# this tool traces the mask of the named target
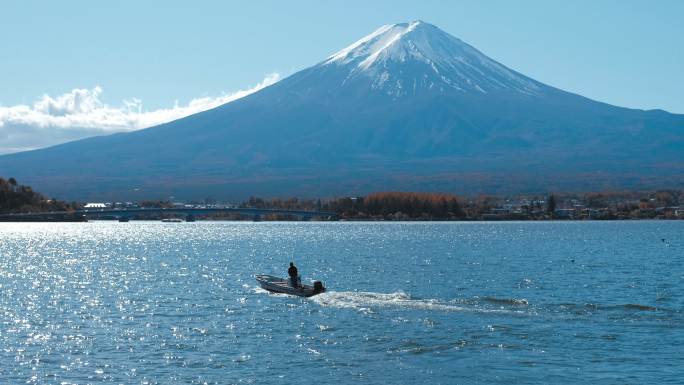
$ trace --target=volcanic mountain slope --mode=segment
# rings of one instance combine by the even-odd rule
[[[1,174],[16,176],[51,194],[71,198],[100,197],[124,198],[157,194],[191,198],[214,196],[240,198],[251,194],[315,196],[343,195],[390,189],[496,193],[565,190],[680,187],[684,184],[684,116],[658,110],[646,111],[614,107],[548,86],[501,65],[464,42],[427,23],[418,21],[384,26],[319,63],[258,92],[211,110],[138,132],[91,138],[48,148],[0,157]]]

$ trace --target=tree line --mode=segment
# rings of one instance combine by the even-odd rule
[[[296,198],[282,199],[266,199],[254,197],[243,203],[242,207],[250,207],[268,209],[301,210],[310,210],[334,212],[342,218],[357,219],[387,219],[392,220],[413,219],[434,220],[463,219],[466,215],[462,208],[461,198],[453,194],[439,193],[407,192],[376,192],[363,197],[347,197],[330,199],[323,202],[319,199],[315,200],[300,200]]]
[[[578,193],[568,193],[558,192],[547,195],[522,195],[507,197],[484,195],[472,197],[463,197],[452,194],[411,192],[377,192],[366,196],[334,198],[325,200],[301,200],[296,198],[280,199],[266,199],[253,197],[242,203],[243,207],[292,210],[310,210],[334,212],[342,219],[369,220],[465,220],[504,219],[527,220],[580,218],[585,217],[596,219],[638,219],[662,217],[682,217],[680,205],[684,205],[684,190],[661,190],[648,192],[628,191],[613,191]]]

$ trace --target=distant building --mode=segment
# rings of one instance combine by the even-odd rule
[[[596,219],[605,218],[609,216],[610,216],[610,211],[606,208],[601,208],[597,209],[593,208],[583,208],[581,211],[580,218],[592,219]]]
[[[107,208],[107,205],[104,203],[88,203],[83,207],[86,209],[103,209]]]
[[[662,207],[656,208],[656,214],[665,218],[684,218],[684,210],[682,207],[676,206],[671,206],[669,207]]]

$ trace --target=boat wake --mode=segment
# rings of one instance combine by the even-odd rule
[[[506,298],[489,296],[446,300],[442,299],[436,299],[414,298],[402,291],[398,291],[391,293],[338,291],[329,291],[305,299],[324,307],[353,309],[365,314],[373,314],[384,311],[408,311],[413,310],[485,314],[521,317],[551,317],[570,318],[574,319],[579,316],[597,316],[618,311],[626,312],[626,317],[634,317],[638,314],[639,319],[643,319],[644,313],[648,313],[669,319],[675,317],[681,320],[681,312],[665,308],[635,303],[617,304],[571,303],[553,303],[549,304],[537,303],[533,305],[525,298]],[[250,289],[255,293],[277,296],[290,297],[286,294],[271,293],[257,286]]]
[[[506,298],[488,297],[484,297],[483,300],[494,304],[511,305],[519,305],[526,306],[529,304],[527,300],[523,298],[524,299],[510,298]]]
[[[435,299],[415,299],[401,291],[391,293],[359,292],[328,292],[320,294],[310,299],[322,306],[342,308],[352,308],[367,313],[372,313],[379,309],[403,309],[426,310],[449,312],[469,312],[492,313],[521,313],[521,311],[504,309],[487,309],[479,307],[464,306],[455,301],[446,301]]]

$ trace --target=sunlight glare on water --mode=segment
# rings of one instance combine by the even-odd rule
[[[578,383],[678,383],[684,373],[684,319],[682,312],[684,289],[684,221],[641,221],[633,222],[389,223],[302,223],[198,222],[192,223],[116,222],[0,224],[0,383],[289,383],[296,382],[389,383]],[[305,281],[323,280],[329,291],[309,299],[269,293],[258,287],[253,275],[261,273],[284,276],[289,262],[295,261]]]

